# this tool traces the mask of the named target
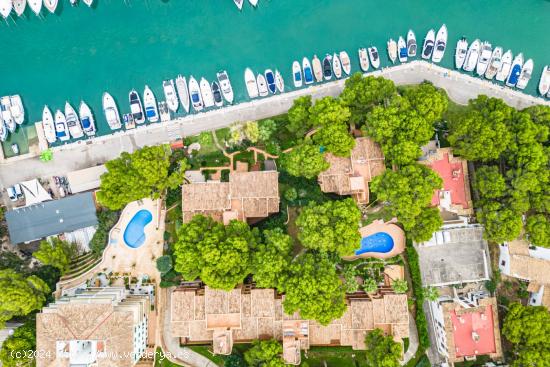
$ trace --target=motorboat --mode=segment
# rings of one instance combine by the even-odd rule
[[[423,59],[430,59],[434,50],[435,40],[435,31],[432,29],[430,29],[427,34],[424,41],[422,51],[422,55],[421,55]]]
[[[0,0],[0,15],[1,15],[6,19],[8,18],[13,8],[13,5],[12,0]]]
[[[244,1],[245,0],[233,0],[235,4],[239,10],[242,10],[243,5]]]
[[[188,112],[189,114],[190,104],[190,100],[188,87],[187,83],[186,78],[181,75],[178,75],[178,76],[175,83],[178,96],[183,108],[187,114]]]
[[[27,0],[13,0],[13,7],[15,11],[15,12],[19,17],[23,15],[26,8],[27,2]]]
[[[154,94],[147,84],[144,89],[143,98],[145,114],[146,117],[149,122],[154,123],[159,121],[158,107],[156,98]]]
[[[68,101],[65,104],[65,115],[67,127],[72,138],[78,139],[84,136],[84,134],[81,123],[80,124],[79,118],[75,110]]]
[[[439,63],[443,58],[446,48],[447,40],[448,36],[447,32],[447,28],[445,24],[444,23],[438,31],[436,36],[434,49],[432,57],[432,61],[436,63]]]
[[[409,30],[407,34],[407,49],[408,57],[416,57],[417,51],[417,43],[415,33],[411,30]]]
[[[509,74],[511,68],[513,55],[510,49],[502,56],[501,65],[499,70],[497,73],[495,78],[497,81],[504,82],[507,77]]]
[[[258,0],[249,0],[249,3],[254,7],[256,7],[258,2]]]
[[[500,68],[502,64],[502,55],[503,51],[502,47],[495,47],[495,48],[492,52],[491,58],[489,64],[489,65],[485,73],[485,78],[489,79],[487,80],[492,80],[495,76]]]
[[[95,0],[81,0],[89,7],[90,7],[93,5],[93,1]]]
[[[532,59],[528,59],[524,64],[523,66],[516,85],[517,88],[522,90],[526,87],[530,80],[532,76],[532,72],[534,67],[534,63]]]
[[[71,5],[72,6],[76,6],[78,1],[79,0],[69,0],[69,1]]]
[[[264,97],[268,95],[269,93],[266,80],[263,74],[259,73],[257,76],[257,80],[256,78],[258,89],[259,95],[260,97]]]
[[[457,43],[457,45],[455,53],[455,67],[460,70],[463,66],[466,59],[466,57],[468,50],[468,43],[465,37],[462,37]]]
[[[17,126],[13,117],[11,113],[11,105],[9,97],[5,96],[5,97],[0,98],[0,102],[1,118],[3,119],[4,123],[9,131],[11,133],[15,132]]]
[[[96,130],[94,118],[91,110],[87,104],[82,100],[79,109],[79,115],[81,123],[84,133],[88,136],[93,136],[96,134]]]
[[[330,80],[332,77],[332,56],[328,54],[327,54],[323,60],[323,75],[325,80]]]
[[[276,93],[277,89],[275,82],[275,77],[273,72],[271,69],[267,69],[264,74],[266,81],[268,89],[272,94]]]
[[[136,126],[135,120],[134,119],[133,114],[129,113],[128,114],[124,114],[123,117],[124,126],[125,130],[127,130],[134,129]]]
[[[297,88],[301,87],[303,84],[302,76],[302,72],[299,61],[294,61],[292,65],[292,73],[293,77],[294,85]]]
[[[217,73],[217,76],[223,98],[230,104],[232,104],[234,99],[234,94],[230,80],[227,71],[224,70]]]
[[[193,76],[190,76],[189,79],[188,86],[189,90],[190,100],[194,110],[198,112],[199,111],[203,110],[204,106],[204,105],[199,84]]]
[[[360,67],[363,72],[367,72],[369,67],[368,53],[366,48],[361,48],[358,50],[358,54],[360,65]]]
[[[58,110],[57,110],[55,114],[55,128],[56,138],[61,141],[66,141],[70,139],[69,131],[68,128],[65,116],[62,111]]]
[[[55,13],[58,3],[58,0],[43,0],[43,3],[46,8],[51,12],[49,13]]]
[[[368,48],[369,59],[371,64],[374,69],[376,69],[380,67],[380,61],[379,54],[377,48],[378,47],[373,46]]]
[[[179,106],[178,95],[177,97],[174,81],[171,79],[167,80],[163,80],[163,89],[166,100],[166,103],[168,107],[171,111],[175,113],[178,110]]]
[[[4,123],[1,120],[0,123],[0,141],[2,142],[6,141],[6,140],[8,136],[8,130]]]
[[[202,77],[199,83],[202,98],[204,105],[205,108],[209,108],[214,106],[215,104],[213,95],[211,87],[209,82],[203,77]]]
[[[398,57],[400,62],[403,63],[407,62],[408,56],[408,52],[406,43],[403,37],[401,35],[398,40],[397,46],[398,48]]]
[[[217,81],[213,81],[211,84],[211,88],[214,100],[214,104],[218,107],[224,106],[223,105],[223,97],[221,91],[220,86]]]
[[[165,122],[170,121],[171,118],[170,109],[167,102],[165,101],[161,101],[158,103],[158,107],[160,119],[161,122]]]
[[[17,143],[12,143],[10,147],[12,151],[15,155],[19,155],[20,152],[19,147]]]
[[[253,72],[250,68],[246,68],[244,75],[245,83],[249,97],[250,98],[254,98],[258,97],[259,93],[256,78]]]
[[[487,69],[492,55],[492,44],[486,41],[482,42],[481,46],[480,53],[476,68],[476,73],[481,76],[483,76]]]
[[[320,82],[323,81],[323,73],[322,64],[320,60],[317,56],[318,55],[314,55],[312,61],[312,66],[313,72],[316,82]]]
[[[277,89],[280,92],[278,93],[283,93],[284,91],[284,80],[281,74],[277,69],[275,72],[275,82]]]
[[[21,125],[24,121],[25,118],[23,104],[20,95],[13,95],[9,97],[10,101],[10,111],[13,118],[16,124]]]
[[[468,49],[463,67],[463,70],[469,72],[473,71],[476,67],[479,57],[479,53],[481,45],[481,43],[479,39],[475,39],[470,45]]]
[[[350,58],[347,52],[345,51],[341,51],[339,55],[339,56],[341,63],[342,69],[346,75],[350,75],[351,71],[351,63]]]
[[[107,92],[105,92],[102,97],[102,106],[106,120],[111,130],[116,130],[121,128],[121,124],[120,115],[116,104],[112,96]]]
[[[396,59],[397,61],[398,52],[397,43],[392,39],[390,39],[387,43],[387,49],[389,58],[392,63],[395,63]]]
[[[305,56],[302,61],[302,65],[304,81],[306,85],[312,84],[314,82],[314,78],[312,68],[309,59]]]
[[[338,55],[335,52],[332,57],[332,67],[334,75],[338,79],[342,77],[342,67],[341,62]]]
[[[45,137],[48,143],[52,144],[56,142],[57,139],[55,125],[53,117],[51,111],[47,105],[43,108],[42,121],[42,126]]]
[[[142,103],[140,98],[139,95],[135,89],[131,91],[130,90],[129,97],[130,111],[133,119],[136,124],[143,124],[145,121],[145,117]]]
[[[32,11],[38,16],[40,14],[42,7],[43,3],[42,0],[27,0],[27,2]]]
[[[538,89],[540,94],[543,96],[550,92],[550,68],[547,64],[543,69],[539,83]]]
[[[507,86],[512,87],[516,86],[517,83],[520,75],[522,71],[523,61],[523,55],[524,54],[520,53],[514,59],[512,63],[511,69],[507,79],[506,84]]]

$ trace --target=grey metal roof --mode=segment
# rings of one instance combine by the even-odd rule
[[[10,239],[13,244],[17,244],[31,241],[43,238],[49,236],[97,225],[96,209],[92,193],[83,193],[74,195],[58,200],[54,200],[14,210],[8,211],[5,216],[7,221]]]

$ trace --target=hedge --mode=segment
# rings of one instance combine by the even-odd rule
[[[419,337],[420,346],[426,349],[430,347],[430,342],[427,325],[427,321],[423,309],[424,295],[421,278],[418,255],[416,250],[410,241],[407,241],[406,252],[408,260],[412,282],[413,288],[413,293],[416,305],[416,321]]]

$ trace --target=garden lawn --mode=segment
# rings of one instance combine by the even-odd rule
[[[355,351],[350,348],[352,347],[312,347],[307,353],[308,359],[302,354],[302,365],[306,364],[310,367],[325,367],[325,361],[327,366],[334,367],[360,367],[365,366],[365,351]]]

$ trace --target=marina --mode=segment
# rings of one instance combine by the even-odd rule
[[[544,22],[536,16],[529,19],[533,37],[526,43],[517,32],[507,31],[499,13],[487,20],[487,25],[479,25],[472,20],[456,19],[452,13],[457,5],[449,4],[445,13],[432,14],[432,19],[410,17],[400,24],[385,24],[375,13],[389,11],[390,5],[361,7],[358,1],[356,9],[334,3],[326,7],[316,7],[313,1],[306,0],[298,4],[283,0],[279,2],[259,2],[255,10],[247,2],[240,13],[231,1],[215,7],[211,4],[188,4],[184,18],[182,5],[175,2],[125,5],[98,1],[91,10],[81,6],[72,8],[67,2],[60,1],[55,15],[42,8],[42,17],[14,18],[16,13],[3,25],[2,40],[5,47],[4,57],[21,59],[21,65],[12,73],[7,73],[0,87],[0,95],[19,94],[23,99],[25,110],[25,127],[10,134],[3,145],[5,156],[10,156],[10,145],[16,140],[22,146],[21,153],[25,153],[24,137],[35,121],[41,120],[45,104],[53,111],[63,108],[66,100],[72,100],[74,108],[84,100],[93,113],[97,136],[113,133],[110,127],[118,125],[113,109],[118,109],[120,119],[131,110],[126,95],[134,87],[138,92],[138,100],[147,84],[158,101],[168,100],[163,83],[182,74],[191,82],[191,73],[197,80],[206,81],[194,96],[200,98],[195,112],[202,111],[203,91],[219,106],[212,88],[218,72],[224,69],[231,82],[234,104],[249,100],[243,71],[249,66],[253,71],[259,95],[270,94],[270,85],[264,72],[271,67],[279,84],[285,84],[285,92],[302,87],[319,74],[314,61],[305,74],[302,59],[314,60],[313,56],[329,54],[330,70],[321,64],[325,79],[346,75],[341,51],[350,55],[350,73],[360,70],[358,51],[361,47],[382,47],[384,56],[378,59],[382,68],[391,65],[385,53],[385,43],[391,37],[407,36],[409,28],[416,34],[419,49],[416,58],[420,58],[422,43],[429,28],[434,28],[433,52],[437,50],[440,26],[445,23],[449,33],[446,50],[440,64],[453,69],[456,42],[463,34],[469,41],[478,36],[515,53],[523,52],[527,59],[533,59],[532,79],[525,88],[524,92],[536,96],[542,67],[550,61],[549,50],[537,45],[544,42]],[[348,21],[332,30],[328,21],[313,26],[312,30],[297,43],[291,35],[299,26],[285,19],[289,12],[314,13],[317,19],[341,18]],[[248,47],[230,48],[238,42],[231,34],[209,34],[209,27],[198,32],[192,14],[205,14],[212,18],[213,24],[219,20],[242,35],[248,35]],[[96,25],[96,32],[68,34],[62,30],[78,22]],[[107,91],[117,105],[111,106],[110,123],[106,117],[103,96]],[[292,60],[298,60],[301,86],[293,87]],[[533,1],[532,6],[539,13],[549,10],[545,2]],[[54,55],[40,49],[55,42],[60,51]],[[138,51],[140,58],[134,58],[129,50],[146,45],[147,52]],[[511,5],[502,5],[503,14],[512,14],[516,9]],[[138,108],[133,117],[139,126],[140,102],[131,106]],[[275,21],[284,22],[284,33],[277,32]],[[420,6],[407,1],[403,6],[429,8],[429,2]],[[278,47],[264,48],[274,36]],[[353,26],[366,19],[372,20],[363,28]],[[183,107],[175,114],[171,118],[185,116]],[[160,28],[166,23],[178,23],[178,27]],[[20,57],[40,52],[41,58]],[[49,69],[49,74],[37,76],[45,67]],[[498,23],[498,33],[490,27]],[[124,19],[135,19],[134,25]],[[369,49],[372,70],[372,54]],[[116,17],[118,22],[109,22]],[[157,109],[156,120],[160,119]]]

